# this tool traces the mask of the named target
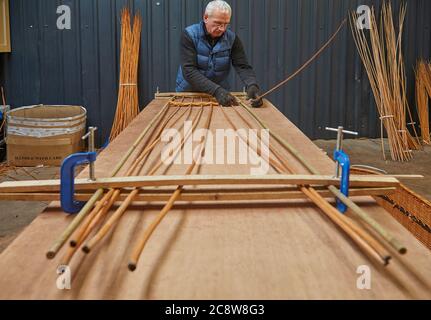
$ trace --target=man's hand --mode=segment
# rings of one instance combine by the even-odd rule
[[[215,91],[214,95],[219,104],[223,106],[224,107],[229,107],[237,104],[235,97],[223,88],[221,87],[220,87]]]
[[[256,85],[250,85],[247,89],[247,98],[252,101],[250,101],[250,105],[255,108],[261,107],[263,104],[263,100],[261,99],[257,99],[259,95],[259,87]]]

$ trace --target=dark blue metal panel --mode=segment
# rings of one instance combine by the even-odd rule
[[[89,124],[100,127],[100,144],[108,137],[114,116],[118,89],[120,45],[120,11],[126,5],[142,14],[143,24],[139,71],[139,91],[140,103],[143,107],[152,99],[157,87],[162,91],[173,91],[179,60],[179,39],[182,31],[186,26],[200,21],[203,11],[208,0],[42,0],[38,1],[12,0],[10,6],[12,53],[0,55],[0,78],[5,84],[9,103],[14,107],[36,103],[59,104],[81,104],[88,109]],[[332,34],[350,10],[354,10],[361,4],[373,4],[380,8],[382,1],[364,0],[230,0],[234,13],[231,27],[241,38],[263,90],[269,89],[300,67]],[[376,137],[379,133],[379,124],[374,100],[365,71],[359,58],[349,28],[344,28],[335,41],[317,60],[287,85],[269,97],[273,103],[311,138],[330,138],[334,136],[325,132],[324,127],[341,125],[360,132],[362,136]],[[414,66],[417,59],[421,57],[429,59],[431,47],[431,0],[409,0],[403,43],[408,83],[409,102],[414,107]],[[72,15],[72,30],[57,30],[57,7],[62,4],[70,6]],[[243,85],[233,71],[230,76],[235,90],[242,90]],[[401,0],[393,0],[396,15]]]
[[[60,53],[62,62],[61,66],[63,74],[62,78],[57,80],[62,84],[64,97],[62,102],[66,101],[71,104],[78,104],[82,103],[82,85],[81,66],[80,43],[80,18],[77,1],[70,0],[68,1],[62,1],[61,4],[70,6],[72,19],[72,30],[65,30],[59,33],[61,50]],[[56,22],[54,22],[55,27]]]
[[[117,81],[117,49],[116,32],[118,23],[115,22],[117,16],[116,14],[114,1],[99,0],[97,1],[98,7],[99,35],[99,78],[101,91],[99,91],[100,107],[100,116],[99,135],[105,138],[109,136],[112,123],[115,113],[115,108],[112,108],[113,102],[117,101],[117,90],[118,86]]]

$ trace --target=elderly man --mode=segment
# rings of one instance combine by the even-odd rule
[[[176,92],[182,92],[189,91],[204,92],[213,95],[222,106],[231,106],[236,104],[235,98],[230,94],[229,89],[228,76],[232,65],[246,86],[247,94],[253,107],[260,107],[262,104],[262,100],[257,98],[259,93],[259,89],[253,69],[248,63],[241,40],[232,31],[228,29],[231,19],[232,13],[231,7],[225,1],[217,0],[211,2],[207,5],[203,19],[201,23],[190,26],[186,28],[182,35],[181,42],[181,58],[182,62],[178,72],[176,83]]]

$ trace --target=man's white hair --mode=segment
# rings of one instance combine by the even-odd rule
[[[205,13],[209,15],[207,16],[211,16],[217,9],[219,11],[228,13],[231,17],[232,13],[232,11],[231,7],[226,1],[220,0],[216,0],[209,2],[206,8]]]

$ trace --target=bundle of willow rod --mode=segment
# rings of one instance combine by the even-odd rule
[[[121,189],[110,189],[108,193],[101,199],[87,217],[87,219],[80,224],[75,233],[71,235],[70,245],[62,260],[62,264],[68,264],[75,254],[77,249],[81,247],[84,252],[88,253],[105,237],[124,214],[136,197],[139,191],[136,187],[128,194],[127,198],[115,212],[109,216],[109,212],[114,203],[119,199]],[[155,131],[155,135],[151,141],[147,141],[142,147],[137,156],[133,161],[126,173],[126,177],[135,174],[140,175],[144,164],[155,147],[160,140],[163,131],[166,126],[171,126],[176,123],[186,114],[187,120],[191,118],[192,108],[191,106],[187,109],[180,111],[181,108],[177,108],[165,119],[166,114],[159,119]],[[163,162],[160,160],[146,175],[153,175],[162,166]],[[194,127],[197,125],[198,119],[202,114],[203,110],[193,117]],[[90,238],[91,233],[96,230],[95,234]],[[167,105],[169,111],[169,101]],[[105,218],[108,221],[104,222]]]
[[[412,126],[416,138],[408,131],[408,125],[413,123],[406,95],[406,79],[402,51],[402,37],[403,27],[406,11],[406,5],[401,5],[399,19],[399,34],[396,33],[392,16],[392,8],[390,2],[385,2],[382,7],[380,30],[377,24],[374,8],[371,9],[370,16],[371,28],[368,42],[366,34],[367,29],[357,28],[358,15],[354,12],[350,15],[351,29],[360,56],[367,72],[380,116],[382,125],[386,130],[388,137],[391,156],[393,160],[406,161],[412,159],[412,149],[420,149],[420,144],[417,139],[416,129]],[[410,121],[406,123],[407,115]],[[383,153],[385,153],[383,143]]]
[[[431,97],[431,64],[424,61],[420,60],[417,65],[416,74],[416,98],[418,115],[420,124],[421,130],[422,141],[426,144],[431,144],[429,122],[429,97]]]
[[[111,141],[115,139],[130,123],[139,113],[138,90],[137,81],[138,83],[138,66],[142,20],[139,14],[135,15],[133,23],[133,29],[131,26],[131,18],[129,10],[127,8],[122,10],[121,26],[122,24],[121,41],[120,74],[119,92],[116,113],[110,136]]]

